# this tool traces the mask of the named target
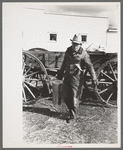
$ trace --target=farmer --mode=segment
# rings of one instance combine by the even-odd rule
[[[80,88],[81,90],[83,75],[83,71],[84,65],[89,72],[90,72],[92,79],[94,87],[96,87],[97,83],[97,80],[95,72],[89,56],[87,52],[84,49],[83,51],[82,44],[81,35],[79,34],[75,34],[73,38],[74,39],[70,39],[72,42],[72,46],[68,47],[65,53],[64,59],[61,67],[58,73],[58,79],[62,80],[63,76],[64,77],[63,82],[63,97],[66,104],[69,110],[69,115],[66,120],[68,122],[70,122],[72,120],[76,120],[79,100],[80,95],[82,94]]]

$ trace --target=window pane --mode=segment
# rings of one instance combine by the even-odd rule
[[[57,34],[50,34],[50,40],[55,41],[57,40]]]
[[[82,35],[82,41],[86,42],[87,40],[87,35]]]

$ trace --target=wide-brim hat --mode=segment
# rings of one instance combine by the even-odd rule
[[[78,44],[82,44],[82,39],[81,34],[75,34],[73,37],[73,39],[70,39],[71,41]]]

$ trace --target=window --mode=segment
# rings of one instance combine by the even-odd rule
[[[57,34],[54,34],[50,33],[50,41],[57,41]]]
[[[87,35],[80,35],[82,36],[82,40],[83,42],[87,42]]]

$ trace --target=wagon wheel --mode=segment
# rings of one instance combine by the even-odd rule
[[[36,100],[38,96],[42,96],[45,93],[49,94],[50,92],[48,81],[48,75],[46,70],[44,66],[40,60],[38,58],[31,54],[27,52],[23,52],[22,55],[23,55],[22,60],[23,60],[22,63],[22,69],[23,73],[22,78],[22,92],[24,105],[26,103],[31,103],[29,102],[34,101]]]
[[[117,81],[118,77],[117,70],[117,58],[113,58],[115,59],[112,59],[106,62],[96,71],[98,82],[97,90],[95,91],[97,98],[107,104],[107,105],[116,107],[117,105]],[[85,86],[89,91],[89,87],[91,89],[93,89],[92,81],[88,72],[86,70],[85,77]]]

